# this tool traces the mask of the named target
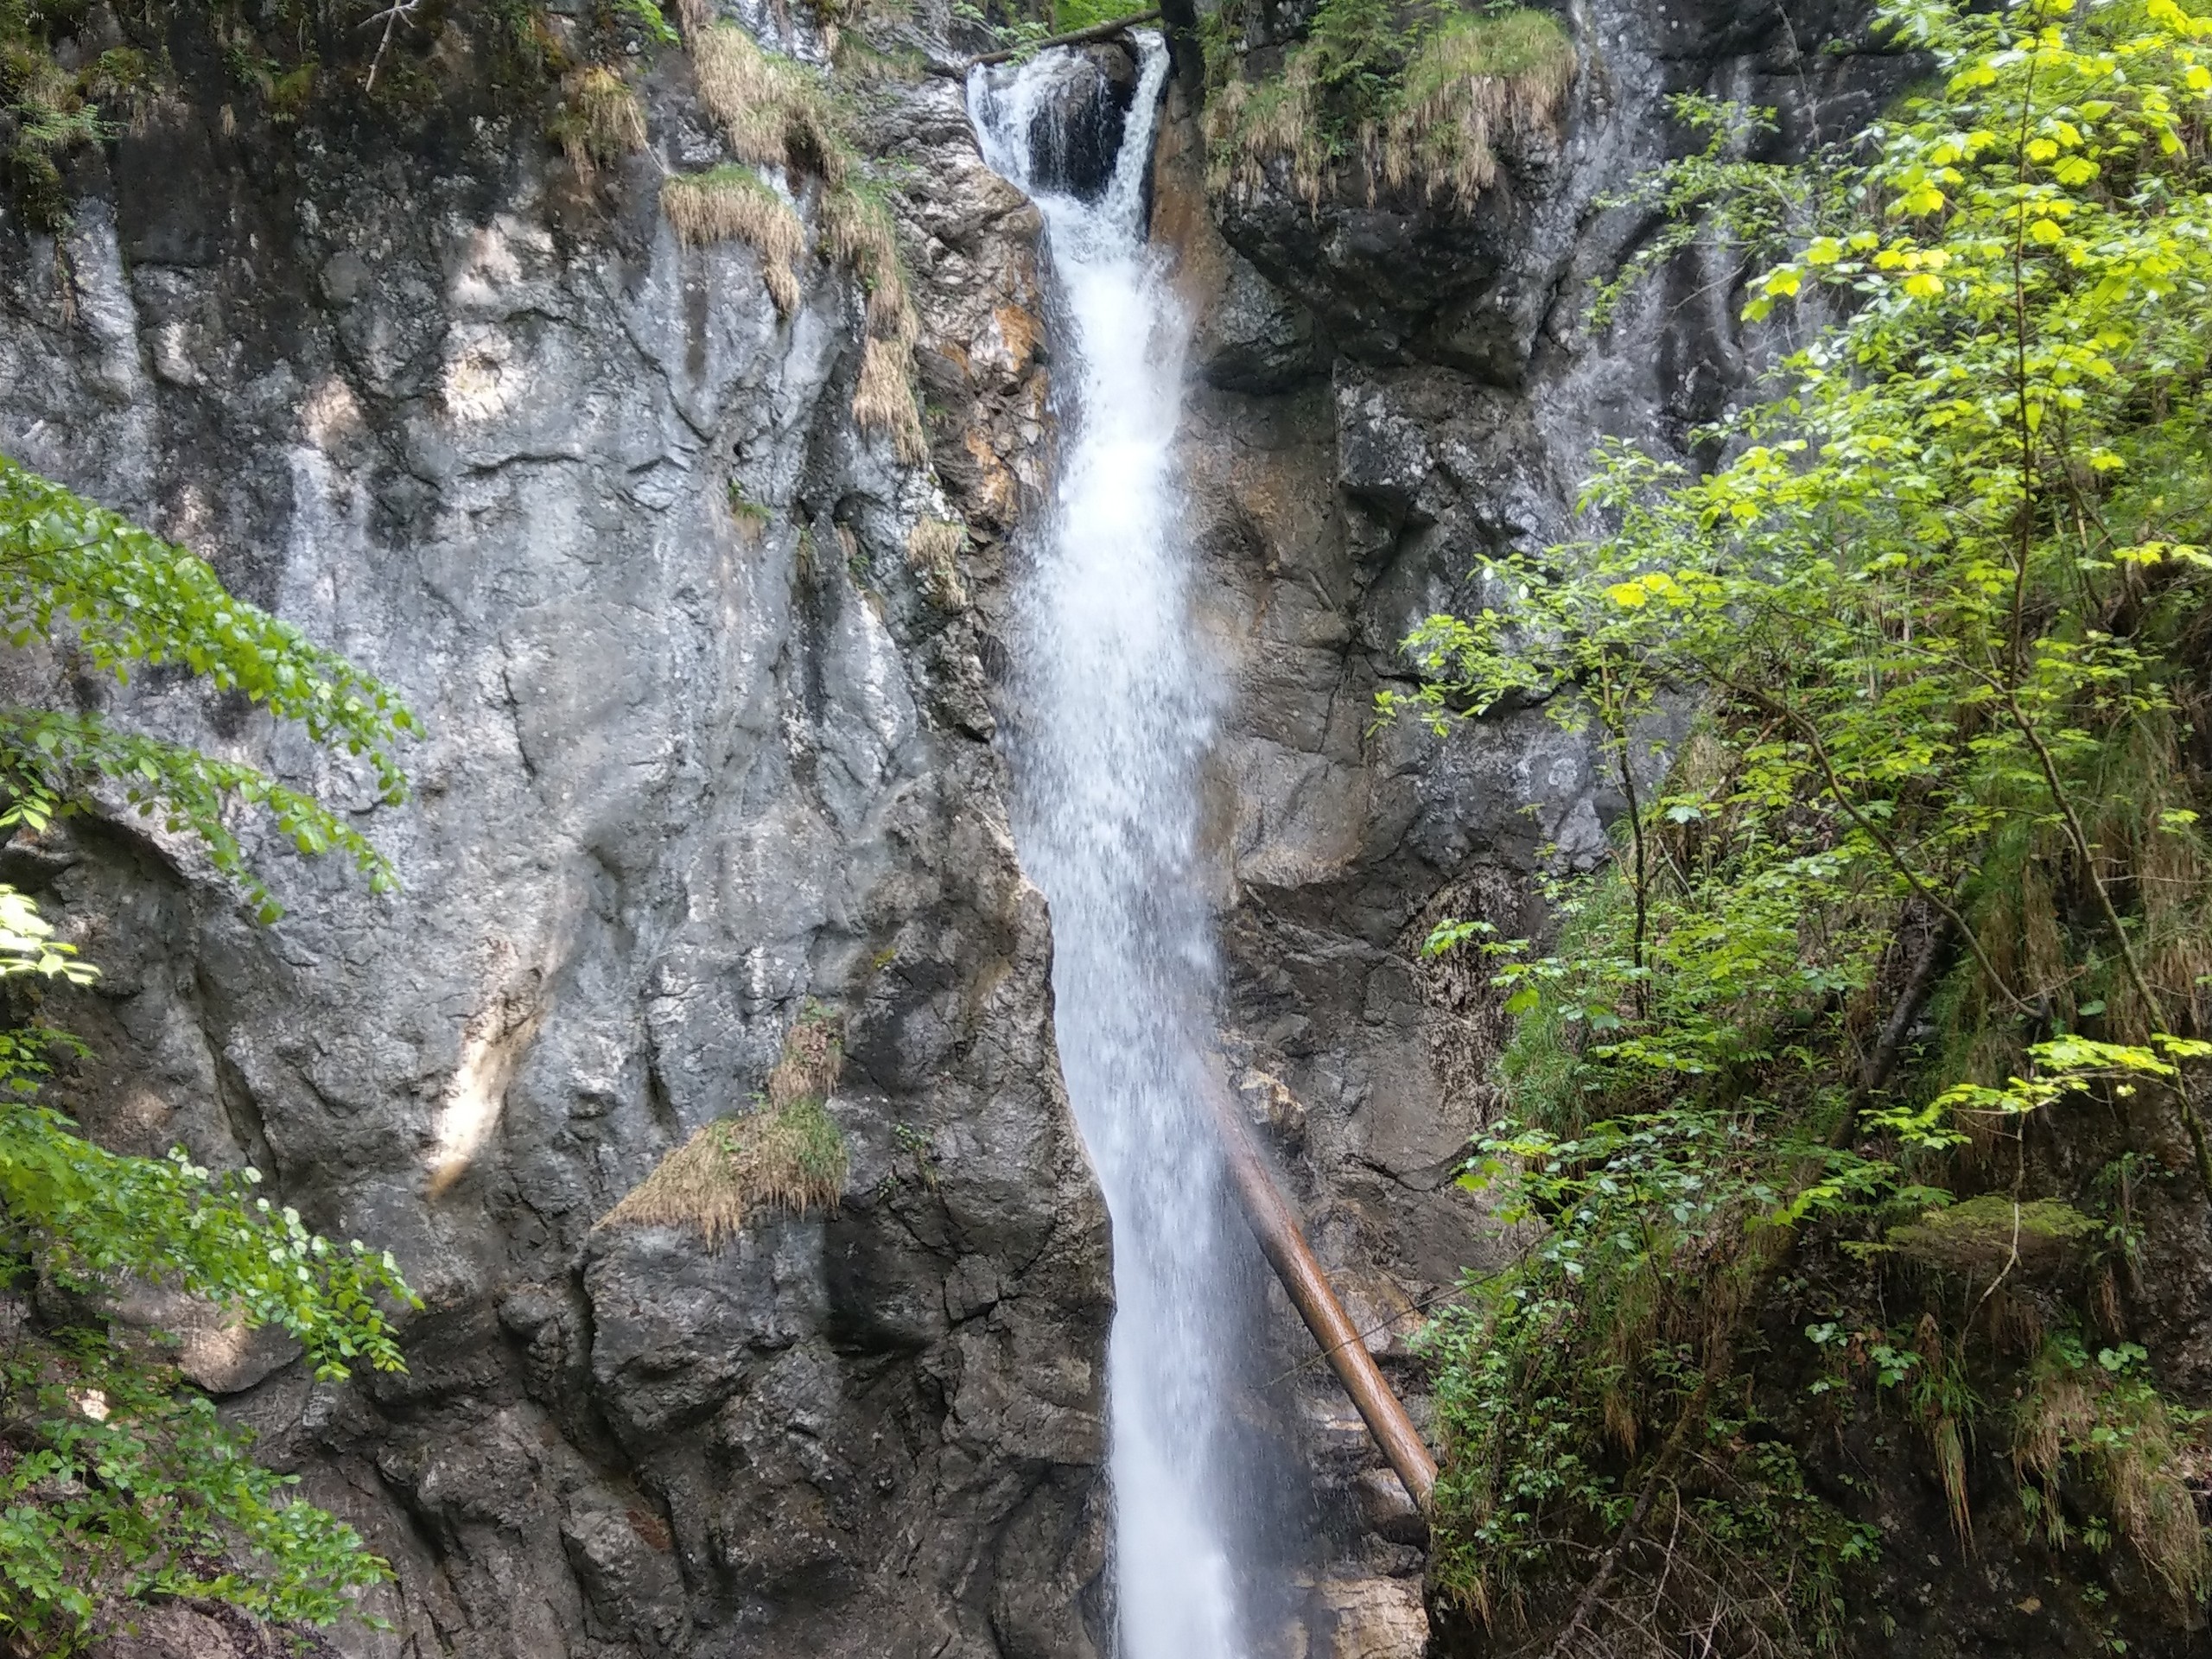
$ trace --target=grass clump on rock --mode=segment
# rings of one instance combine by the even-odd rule
[[[766,1208],[803,1215],[817,1207],[836,1210],[850,1163],[844,1139],[825,1109],[842,1067],[842,1035],[836,1018],[810,1009],[787,1036],[783,1056],[753,1111],[708,1123],[673,1152],[601,1220],[601,1226],[696,1226],[711,1250],[742,1229],[756,1212]]]
[[[920,324],[897,247],[893,219],[881,194],[853,180],[826,193],[823,206],[823,239],[829,251],[859,274],[867,293],[863,359],[851,409],[861,427],[887,434],[901,460],[917,465],[927,458],[926,439],[910,372]]]
[[[733,153],[741,161],[818,175],[831,184],[842,183],[853,165],[853,152],[826,80],[798,60],[764,51],[748,32],[735,23],[717,22],[699,32],[691,48],[701,99],[718,123]]]
[[[690,246],[734,238],[748,245],[760,258],[763,282],[780,315],[788,315],[798,304],[799,288],[794,266],[805,250],[804,231],[792,207],[749,167],[728,164],[703,173],[672,175],[663,182],[661,195],[662,210],[681,240]]]
[[[948,608],[959,609],[967,604],[967,592],[957,562],[969,538],[965,524],[956,521],[925,517],[916,524],[907,540],[908,566],[922,577],[933,601]]]
[[[1208,106],[1211,189],[1248,197],[1263,186],[1271,165],[1285,168],[1291,189],[1312,205],[1334,183],[1355,184],[1372,200],[1378,188],[1418,188],[1431,200],[1467,204],[1497,181],[1499,141],[1512,131],[1549,131],[1580,63],[1568,29],[1553,13],[1528,6],[1471,11],[1452,5],[1399,6],[1391,0],[1324,0],[1304,41],[1289,50],[1276,74],[1250,79],[1231,60],[1224,28],[1210,54],[1214,90]]]
[[[648,135],[642,105],[636,90],[608,67],[595,64],[582,67],[563,79],[561,105],[550,124],[550,130],[579,178],[589,184],[601,165],[612,165],[625,156],[644,150]]]
[[[2200,1520],[2192,1484],[2202,1484],[2212,1458],[2197,1423],[2185,1427],[2146,1378],[2145,1351],[2132,1343],[2099,1349],[2092,1359],[2088,1344],[2069,1332],[2048,1340],[2030,1370],[2030,1385],[2014,1411],[2013,1458],[2024,1516],[2050,1548],[2064,1549],[2076,1528],[2114,1530],[2133,1546],[2158,1580],[2185,1607],[2198,1607],[2212,1587],[2212,1542]],[[2061,1490],[2069,1471],[2086,1476],[2110,1513],[2084,1524],[2071,1519]],[[2087,1540],[2101,1550],[2102,1539]]]
[[[889,436],[901,461],[919,465],[928,454],[912,364],[920,326],[896,239],[895,224],[880,184],[872,180],[849,130],[848,115],[828,78],[797,60],[765,50],[746,29],[685,12],[699,94],[738,164],[672,179],[663,188],[663,206],[679,236],[690,244],[734,238],[747,241],[761,257],[764,282],[783,315],[796,308],[799,290],[793,265],[805,242],[794,207],[750,168],[779,168],[795,195],[809,178],[819,180],[818,224],[822,251],[857,275],[868,296],[861,365],[851,406],[859,427]]]

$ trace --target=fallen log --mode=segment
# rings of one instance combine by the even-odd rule
[[[1265,1255],[1357,1408],[1379,1447],[1421,1511],[1428,1512],[1437,1477],[1437,1465],[1394,1391],[1379,1370],[1302,1235],[1302,1229],[1224,1090],[1210,1090],[1225,1156],[1244,1216]]]
[[[1130,29],[1157,21],[1161,14],[1157,8],[1110,21],[988,53],[956,64],[931,63],[931,72],[949,75],[964,75],[969,69],[979,66],[990,66],[1052,47],[1084,44],[1111,38]]]

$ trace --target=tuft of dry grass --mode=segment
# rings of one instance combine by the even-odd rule
[[[1206,116],[1211,145],[1208,184],[1213,194],[1253,194],[1264,185],[1268,163],[1279,159],[1287,163],[1293,188],[1311,206],[1318,204],[1328,174],[1328,154],[1322,135],[1321,89],[1313,54],[1302,50],[1291,54],[1281,76],[1258,84],[1239,77],[1230,80],[1208,103]]]
[[[819,1102],[808,1100],[781,1109],[768,1108],[708,1124],[670,1155],[598,1224],[602,1227],[696,1226],[710,1251],[734,1235],[760,1210],[773,1209],[802,1215],[817,1207],[836,1209],[849,1165],[843,1139]]]
[[[957,560],[969,539],[966,526],[963,523],[925,517],[918,521],[908,537],[906,550],[909,566],[922,578],[931,599],[943,608],[956,610],[966,607],[968,596]]]
[[[831,256],[851,265],[861,279],[868,293],[867,325],[871,335],[893,340],[909,349],[918,333],[918,321],[897,245],[895,225],[887,206],[874,194],[849,185],[826,192],[823,203],[823,238]]]
[[[854,157],[827,82],[797,60],[764,52],[750,34],[736,23],[717,22],[696,33],[691,48],[698,88],[706,107],[721,126],[731,151],[741,161],[818,175],[832,186],[842,183],[853,169]]]
[[[687,0],[684,20],[701,97],[740,162],[821,178],[820,230],[826,251],[856,271],[866,290],[866,333],[852,411],[861,429],[888,435],[901,461],[917,466],[928,461],[928,449],[912,359],[920,328],[888,207],[861,176],[862,167],[828,81],[804,63],[765,51],[747,31],[735,23],[709,21],[702,0]],[[791,271],[804,238],[794,218],[788,226],[762,202],[706,200],[692,183],[664,189],[664,201],[680,234],[693,241],[723,234],[741,236],[761,252],[765,277],[781,312],[788,315],[797,301],[798,284]],[[720,168],[704,180],[734,171]]]
[[[805,251],[805,232],[792,206],[748,167],[730,164],[700,174],[672,175],[664,181],[661,195],[662,210],[683,242],[693,245],[728,239],[741,240],[751,246],[760,260],[764,283],[780,315],[789,316],[801,297],[794,264]]]
[[[785,1038],[782,1056],[768,1078],[766,1090],[770,1106],[779,1110],[802,1101],[824,1102],[834,1091],[842,1073],[843,1053],[842,1020],[811,1003]]]
[[[861,366],[851,407],[857,423],[864,429],[887,433],[901,461],[918,466],[930,459],[926,435],[912,381],[911,349],[899,346],[896,342],[871,335],[864,342]]]
[[[1580,64],[1566,26],[1548,10],[1518,8],[1497,13],[1458,15],[1423,39],[1404,67],[1388,114],[1349,135],[1357,171],[1370,200],[1379,182],[1395,190],[1418,184],[1431,199],[1469,204],[1498,178],[1497,142],[1508,132],[1552,132]],[[1211,150],[1208,187],[1216,193],[1249,195],[1262,187],[1271,162],[1287,163],[1292,189],[1314,207],[1333,175],[1318,59],[1308,47],[1290,54],[1280,76],[1261,84],[1232,78],[1210,102],[1207,117]]]
[[[2144,926],[2138,950],[2170,1030],[2212,1023],[2204,988],[2212,973],[2212,925],[2202,895],[2212,887],[2212,852],[2190,810],[2195,802],[2186,781],[2190,771],[2176,722],[2169,713],[2138,717],[2126,741],[2107,747],[2091,790],[2084,791],[2091,842],[2120,855],[2141,907]],[[2148,1009],[2130,1008],[2123,1018],[2120,998],[2109,993],[2106,1031],[2120,1041],[2143,1042],[2153,1024]],[[2123,977],[2116,988],[2135,1001]]]
[[[782,1057],[768,1077],[765,1099],[756,1110],[707,1124],[668,1156],[599,1223],[599,1226],[696,1226],[710,1251],[741,1230],[753,1215],[765,1208],[803,1215],[817,1207],[836,1210],[849,1169],[849,1149],[824,1107],[842,1068],[842,1031],[836,1019],[811,1007],[787,1035]]]
[[[2212,1546],[2198,1517],[2190,1478],[2206,1459],[2206,1449],[2179,1433],[2159,1395],[2145,1382],[2121,1376],[2055,1342],[2045,1348],[2031,1371],[2031,1387],[2015,1411],[2013,1459],[2022,1485],[2023,1502],[2054,1548],[2066,1545],[2068,1527],[2060,1494],[2063,1465],[2071,1458],[2085,1467],[2110,1507],[2114,1529],[2133,1545],[2155,1575],[2185,1605],[2195,1606],[2212,1586]]]
[[[1495,141],[1507,130],[1551,130],[1579,65],[1573,43],[1557,17],[1546,10],[1516,10],[1491,16],[1459,15],[1427,39],[1407,66],[1397,109],[1383,125],[1378,171],[1393,189],[1420,181],[1430,196],[1469,203],[1498,177]]]
[[[574,70],[562,79],[562,105],[549,125],[578,177],[588,185],[595,177],[599,168],[646,148],[647,134],[642,105],[636,92],[613,71],[598,64]]]
[[[825,191],[822,210],[823,239],[831,256],[853,266],[867,291],[864,353],[851,410],[861,429],[888,434],[901,461],[918,465],[927,460],[929,452],[911,365],[920,325],[897,245],[895,225],[888,207],[879,196],[853,181]]]

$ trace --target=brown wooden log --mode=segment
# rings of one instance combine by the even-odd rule
[[[1429,1510],[1437,1476],[1437,1465],[1400,1402],[1376,1365],[1304,1237],[1302,1229],[1224,1090],[1210,1090],[1229,1167],[1246,1218],[1261,1248],[1364,1421],[1379,1447],[1423,1514]]]
[[[991,65],[1052,47],[1081,44],[1108,39],[1136,26],[1157,21],[1160,14],[1157,8],[1095,25],[976,56],[957,67],[963,74],[968,67]]]

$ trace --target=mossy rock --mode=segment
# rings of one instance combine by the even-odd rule
[[[1891,1229],[1887,1241],[1906,1257],[1950,1271],[1975,1276],[1999,1273],[2016,1259],[2020,1268],[2044,1274],[2063,1267],[2075,1243],[2098,1230],[2096,1221],[2061,1200],[2044,1198],[2018,1202],[2003,1194],[1986,1194],[1943,1208],[1929,1210],[1918,1222]]]

